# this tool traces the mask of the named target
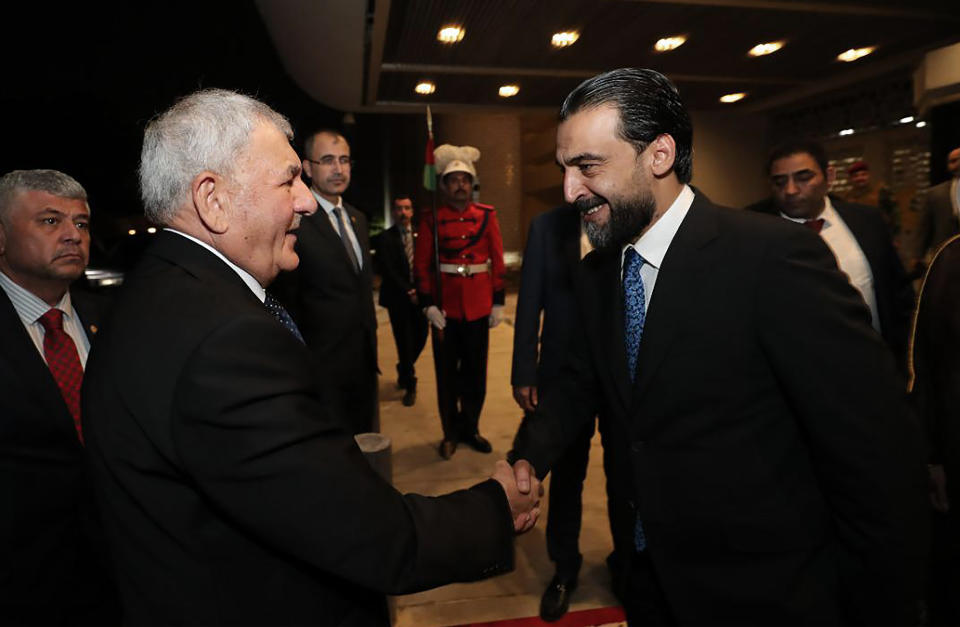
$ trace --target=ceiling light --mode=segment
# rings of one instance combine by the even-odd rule
[[[155,234],[157,231],[158,230],[154,227],[148,227],[147,232],[150,234]]]
[[[725,103],[733,103],[741,100],[746,97],[747,94],[743,92],[739,92],[737,93],[732,93],[724,95],[720,97],[720,102]]]
[[[773,53],[781,49],[786,42],[782,40],[780,41],[761,43],[756,45],[748,51],[748,55],[755,57],[765,56]]]
[[[509,84],[500,86],[499,91],[499,96],[506,98],[514,96],[519,92],[519,86],[513,84]]]
[[[428,95],[434,93],[436,88],[434,83],[427,81],[422,81],[415,86],[415,92],[422,95]]]
[[[924,121],[920,121],[915,124],[916,128],[923,128],[926,126],[926,122]]]
[[[686,36],[682,35],[678,35],[673,37],[663,38],[657,41],[654,47],[657,52],[662,52],[674,50],[684,44],[686,40]]]
[[[438,41],[449,44],[456,43],[462,40],[465,34],[465,30],[461,26],[449,25],[451,26],[446,26],[440,29],[437,36]]]
[[[128,235],[133,236],[137,233],[135,229],[129,229],[128,231]]]
[[[576,42],[579,37],[579,33],[576,31],[567,31],[565,32],[557,32],[552,35],[551,43],[554,47],[561,48],[569,46]]]
[[[840,137],[841,136],[848,136],[854,134],[854,129],[848,128],[849,129],[844,129],[839,132]]]
[[[868,47],[854,49],[852,48],[838,55],[837,59],[846,62],[853,62],[874,52],[877,47],[872,46]]]

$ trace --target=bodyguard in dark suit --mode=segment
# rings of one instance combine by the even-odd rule
[[[300,177],[300,161],[288,142],[293,135],[286,119],[255,99],[219,89],[189,95],[146,127],[140,170],[142,193],[148,218],[166,227],[130,276],[92,355],[83,391],[88,447],[116,570],[127,624],[388,625],[383,592],[399,593],[494,575],[513,567],[512,534],[533,524],[536,498],[519,498],[510,468],[500,461],[491,481],[436,498],[400,494],[372,470],[341,421],[325,407],[313,370],[317,366],[289,314],[264,288],[282,270],[292,270],[298,261],[293,245],[300,217],[317,208]],[[196,154],[211,155],[208,163],[194,161]]]
[[[276,288],[279,299],[289,308],[317,362],[317,377],[324,391],[325,400],[334,412],[344,418],[354,434],[378,430],[376,319],[374,311],[369,233],[365,215],[342,200],[342,193],[349,187],[352,163],[349,145],[344,137],[335,131],[323,130],[314,133],[306,140],[302,168],[311,181],[311,191],[320,206],[317,212],[303,219],[295,247],[301,262],[295,271],[281,277]]]
[[[950,178],[946,181],[933,186],[928,189],[926,194],[922,226],[922,235],[923,251],[933,255],[944,242],[960,230],[958,219],[960,212],[960,157],[960,147],[948,152],[947,167]]]
[[[558,392],[544,399],[522,435],[514,466],[522,489],[532,467],[541,477],[600,407],[610,416],[615,467],[630,481],[635,518],[632,584],[637,591],[626,607],[632,625],[675,621],[686,624],[832,624],[847,616],[868,623],[908,624],[913,622],[923,536],[925,479],[917,428],[910,420],[892,356],[871,327],[867,311],[819,238],[782,220],[716,207],[690,190],[692,127],[675,87],[663,76],[650,70],[623,69],[590,78],[568,95],[560,114],[556,156],[563,169],[565,199],[579,208],[595,250],[583,260],[578,292],[582,326]]]
[[[379,304],[388,310],[398,356],[397,370],[399,387],[406,391],[401,402],[406,406],[412,406],[416,399],[417,382],[415,364],[425,345],[428,328],[418,300],[413,273],[413,260],[416,234],[412,227],[413,205],[410,196],[402,193],[393,199],[393,225],[378,236],[375,243],[376,257],[382,280],[379,295]]]
[[[540,399],[549,394],[561,379],[562,367],[574,335],[580,332],[574,289],[574,283],[583,248],[588,251],[590,246],[582,246],[580,213],[568,204],[535,217],[531,223],[525,248],[515,324],[512,376],[514,398],[527,415],[535,411]],[[548,553],[557,570],[541,598],[540,615],[544,620],[557,620],[567,611],[572,593],[576,587],[582,559],[578,545],[582,514],[582,493],[595,421],[587,423],[551,470],[550,501],[546,533]],[[607,477],[608,509],[615,550],[608,561],[613,571],[615,588],[620,579],[616,552],[621,545],[630,547],[633,520],[622,515],[627,501],[617,471],[613,470]],[[601,434],[607,433],[601,417]]]
[[[908,339],[914,304],[914,291],[891,240],[888,228],[879,209],[869,206],[849,203],[826,194],[833,177],[823,147],[815,142],[801,141],[781,144],[769,155],[767,169],[771,185],[773,202],[756,208],[804,225],[819,233],[834,254],[840,269],[859,292],[870,310],[872,325],[880,333],[892,352],[901,371],[905,374]]]
[[[0,624],[116,624],[119,614],[88,473],[83,463],[83,445],[79,398],[80,384],[91,341],[98,328],[102,305],[94,295],[70,285],[82,277],[89,257],[89,210],[86,193],[77,180],[54,170],[13,171],[0,178],[0,485]]]

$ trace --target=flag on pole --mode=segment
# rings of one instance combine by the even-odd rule
[[[434,154],[434,142],[432,126],[432,117],[430,108],[428,104],[427,109],[427,117],[428,137],[426,146],[425,163],[423,173],[423,185],[427,190],[436,191],[436,174]]]

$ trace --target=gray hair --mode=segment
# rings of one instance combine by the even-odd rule
[[[188,197],[191,181],[200,173],[207,170],[232,178],[236,167],[236,161],[248,144],[252,132],[259,123],[266,122],[271,123],[292,141],[293,133],[288,119],[256,99],[234,91],[219,89],[206,89],[191,94],[181,99],[169,109],[149,122],[145,130],[139,172],[141,195],[146,216],[155,223],[165,225],[170,223]]]
[[[5,220],[15,197],[22,192],[29,191],[38,191],[45,192],[58,197],[87,201],[87,193],[80,183],[70,176],[60,171],[48,169],[36,169],[32,170],[15,170],[5,174],[0,179],[0,221]]]

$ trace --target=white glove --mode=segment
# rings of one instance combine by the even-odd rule
[[[444,313],[434,305],[432,305],[424,309],[424,314],[432,325],[437,328],[443,330],[446,325],[446,321]]]
[[[502,305],[493,305],[489,319],[489,327],[491,328],[495,327],[503,321],[504,316],[503,312],[504,306]]]

